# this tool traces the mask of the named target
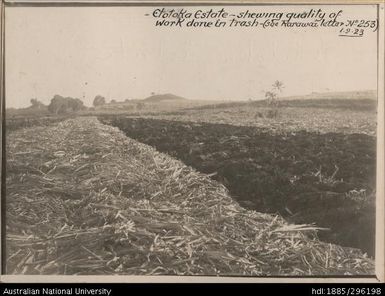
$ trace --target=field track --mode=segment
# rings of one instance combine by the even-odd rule
[[[95,117],[71,119],[45,127],[36,127],[20,129],[7,135],[7,179],[6,183],[7,233],[6,241],[7,253],[7,274],[108,274],[164,275],[168,274],[187,275],[323,275],[374,274],[374,263],[358,250],[321,242],[317,239],[315,228],[307,225],[290,225],[278,216],[259,213],[241,208],[230,196],[224,186],[167,155],[157,152],[151,147],[128,138],[116,128],[100,123]]]

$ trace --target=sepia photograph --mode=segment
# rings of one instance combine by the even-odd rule
[[[383,281],[384,190],[383,185],[384,63],[384,4],[270,4],[230,2],[97,2],[97,3],[3,1],[2,13],[3,43],[1,211],[2,223],[2,275],[7,276],[177,276],[182,280],[189,277],[268,279],[290,279],[362,278]]]

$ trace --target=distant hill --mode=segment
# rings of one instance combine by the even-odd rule
[[[329,108],[333,109],[337,108],[344,109],[366,111],[377,111],[377,93],[373,90],[366,90],[364,91],[336,92],[330,92],[320,93],[314,92],[307,95],[284,97],[279,97],[278,100],[281,107],[319,108]],[[194,110],[217,109],[237,108],[246,105],[257,107],[266,107],[268,102],[264,99],[260,100],[247,101],[237,101],[215,104],[209,104],[190,108],[186,108],[183,110]]]
[[[279,99],[281,100],[308,100],[331,99],[369,99],[376,100],[377,98],[377,94],[375,90],[366,90],[362,91],[356,91],[334,92],[321,92],[323,93],[314,92],[310,94],[306,95],[299,96],[295,96],[283,97]]]
[[[188,99],[182,97],[171,94],[159,94],[157,95],[153,95],[144,99],[143,100],[143,101],[151,103],[155,103],[165,101],[183,101]]]
[[[360,111],[377,111],[377,95],[376,91],[372,90],[366,90],[364,91],[336,92],[332,92],[318,93],[314,92],[310,94],[301,96],[284,97],[279,99],[281,107],[310,107],[319,108],[344,109]]]

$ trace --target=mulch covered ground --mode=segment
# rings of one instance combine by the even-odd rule
[[[224,186],[167,155],[157,152],[152,148],[128,138],[119,129],[100,123],[95,117],[71,119],[46,127],[36,127],[20,129],[7,134],[6,227],[7,274],[96,274],[175,275],[325,275],[374,274],[374,263],[358,250],[321,242],[317,238],[317,229],[309,225],[299,225],[287,224],[281,217],[246,210],[233,201]]]

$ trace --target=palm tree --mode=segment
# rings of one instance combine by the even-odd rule
[[[282,92],[282,91],[284,87],[284,85],[282,81],[276,80],[273,84],[272,86],[274,90],[276,90],[280,92]]]

